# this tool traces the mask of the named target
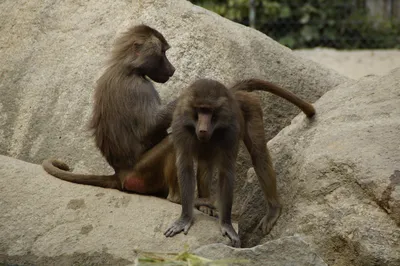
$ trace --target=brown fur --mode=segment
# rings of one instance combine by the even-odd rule
[[[233,246],[240,247],[240,240],[231,223],[231,213],[233,197],[233,186],[235,178],[235,167],[238,151],[239,141],[243,140],[249,153],[268,205],[268,212],[261,222],[264,233],[268,233],[279,217],[281,210],[276,188],[276,178],[271,159],[266,146],[261,105],[257,98],[249,92],[256,90],[269,91],[292,102],[306,113],[309,118],[315,114],[314,106],[302,100],[292,93],[264,80],[251,79],[239,82],[229,90],[222,84],[216,81],[208,79],[196,80],[179,98],[172,122],[172,136],[177,155],[176,163],[181,191],[182,212],[180,218],[173,223],[164,233],[167,237],[171,237],[181,232],[187,234],[193,220],[193,209],[195,185],[193,166],[193,159],[198,161],[197,186],[199,193],[199,197],[210,197],[210,185],[212,174],[216,167],[219,171],[219,199],[220,223],[222,233],[230,238]]]

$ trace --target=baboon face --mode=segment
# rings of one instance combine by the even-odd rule
[[[163,47],[161,51],[155,51],[145,56],[144,61],[145,63],[141,65],[141,70],[143,74],[147,76],[152,80],[159,83],[164,83],[168,81],[170,77],[172,77],[175,71],[175,69],[168,59],[166,55],[166,50],[163,44]]]
[[[210,139],[213,133],[215,126],[215,116],[213,116],[213,112],[211,108],[203,108],[199,107],[201,108],[195,108],[195,119],[197,119],[196,124],[195,130],[198,140],[202,142],[208,142]]]
[[[236,121],[233,109],[233,102],[225,86],[218,82],[212,80],[202,79],[193,83],[187,92],[189,96],[186,110],[187,116],[185,126],[200,142],[205,143],[212,141],[218,141],[224,138],[229,130],[232,130],[233,125],[236,125]]]
[[[173,76],[175,69],[166,56],[166,52],[170,47],[170,46],[162,34],[156,30],[146,25],[139,25],[131,28],[117,39],[112,52],[111,62],[120,64],[127,69],[129,74],[134,73],[144,77],[146,76],[152,80],[159,83],[164,83],[169,80],[169,78]]]

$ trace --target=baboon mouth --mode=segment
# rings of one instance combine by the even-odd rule
[[[146,77],[151,80],[158,83],[164,83],[168,81],[171,76],[166,74],[165,75],[151,76],[146,75],[145,77]]]
[[[163,83],[167,81],[168,81],[171,76],[167,75],[162,76],[157,77],[157,79],[156,80],[161,83]]]
[[[198,140],[203,143],[205,143],[209,141],[209,138],[205,137],[198,137]]]

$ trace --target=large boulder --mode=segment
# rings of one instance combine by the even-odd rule
[[[293,54],[291,50],[279,44],[260,32],[230,21],[220,16],[182,0],[159,1],[149,0],[125,1],[121,0],[109,1],[68,1],[36,0],[26,1],[5,0],[0,2],[0,59],[1,63],[0,102],[0,153],[34,163],[40,163],[49,156],[63,159],[78,172],[107,173],[112,172],[98,152],[86,127],[91,114],[93,88],[96,80],[104,69],[104,64],[116,36],[133,24],[146,23],[163,33],[172,46],[168,55],[177,70],[173,78],[164,85],[156,84],[164,102],[172,99],[188,84],[201,77],[215,78],[227,84],[241,78],[256,77],[267,79],[291,90],[312,103],[324,93],[347,79],[333,71]],[[271,138],[299,112],[297,108],[275,96],[263,93],[267,138]],[[249,165],[242,160],[238,163],[243,177]]]
[[[51,177],[45,173],[41,166],[21,161],[10,157],[0,156],[0,210],[0,265],[127,265],[133,263],[137,255],[135,250],[166,252],[182,252],[187,244],[189,249],[195,249],[205,244],[220,243],[229,244],[229,239],[222,236],[217,219],[195,211],[196,220],[187,235],[181,234],[177,235],[172,238],[166,238],[163,234],[171,222],[179,217],[181,206],[155,197],[134,195],[110,189],[74,184]]]
[[[368,76],[354,83],[338,87],[328,92],[315,103],[317,114],[314,121],[309,121],[302,113],[292,120],[292,124],[284,129],[268,143],[278,176],[278,186],[284,208],[282,215],[273,229],[261,242],[296,234],[302,235],[306,238],[329,265],[400,265],[400,90],[400,67],[384,77]],[[249,193],[248,201],[253,210],[245,210],[239,222],[239,231],[245,244],[256,244],[260,238],[260,232],[255,230],[256,220],[251,216],[264,210],[249,201],[263,197],[257,186],[253,186],[254,190],[243,194],[243,201]]]

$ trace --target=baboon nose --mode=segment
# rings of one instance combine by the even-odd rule
[[[205,130],[199,130],[198,134],[197,135],[199,140],[202,141],[207,141],[209,138],[208,134],[207,136],[207,131]]]

